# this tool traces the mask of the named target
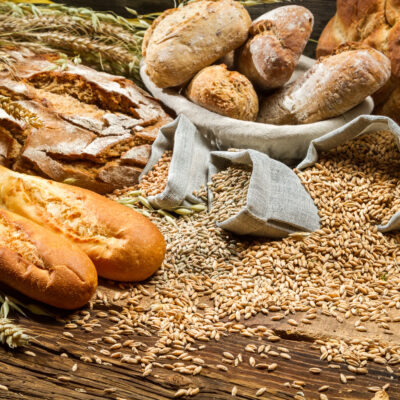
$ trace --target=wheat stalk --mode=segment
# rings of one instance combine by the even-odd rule
[[[0,293],[0,303],[2,303],[2,306],[0,310],[0,342],[7,345],[11,348],[15,348],[21,346],[23,346],[29,343],[30,338],[23,329],[16,325],[10,320],[7,318],[10,308],[14,308],[21,312],[21,313],[25,315],[18,305],[11,301],[5,296],[3,297]]]
[[[29,343],[30,337],[25,332],[22,328],[16,325],[10,320],[6,318],[0,318],[0,342],[7,345],[11,348],[14,348],[26,345]]]
[[[131,77],[140,84],[139,67],[141,56],[141,48],[144,34],[151,22],[162,13],[155,13],[139,16],[135,10],[127,9],[135,18],[128,20],[110,12],[106,13],[96,12],[88,8],[78,8],[55,4],[36,6],[32,4],[5,2],[0,2],[0,37],[11,42],[30,42],[40,44],[37,48],[41,53],[45,48],[61,50],[71,56],[79,56],[83,63],[114,74],[120,74]],[[241,3],[247,6],[279,2],[279,0],[242,0]],[[182,0],[174,5],[181,7],[190,1]]]
[[[139,64],[141,56],[141,46],[145,30],[150,26],[152,19],[147,21],[143,18],[138,17],[131,21],[125,19],[112,13],[98,13],[86,8],[77,8],[54,4],[36,7],[30,4],[16,4],[8,2],[0,3],[0,37],[11,42],[31,42],[38,43],[42,46],[60,50],[71,56],[79,56],[84,64],[116,74],[121,74],[132,77],[140,82],[139,73]]]
[[[3,110],[16,119],[23,120],[28,124],[36,128],[41,127],[42,123],[38,116],[34,113],[30,111],[17,102],[12,100],[10,97],[0,95],[0,106]]]
[[[98,40],[102,37],[109,41],[115,41],[119,43],[123,43],[124,47],[135,49],[140,49],[141,41],[141,36],[133,35],[124,28],[112,24],[104,23],[99,25],[93,26],[92,22],[84,19],[80,19],[67,15],[45,15],[41,16],[29,16],[23,19],[11,16],[1,21],[0,22],[0,34],[14,31],[23,32],[39,32],[43,31],[48,32],[58,31],[78,35],[92,36]]]
[[[140,189],[126,193],[123,197],[115,198],[114,200],[121,204],[130,208],[150,218],[150,212],[156,212],[164,218],[172,225],[176,226],[175,219],[173,213],[181,216],[190,215],[199,212],[205,211],[207,207],[205,203],[194,204],[190,206],[180,206],[170,210],[158,209],[154,209],[147,198]]]

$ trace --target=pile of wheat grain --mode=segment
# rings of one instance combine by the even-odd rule
[[[367,364],[371,361],[387,365],[388,372],[393,371],[390,365],[400,364],[400,345],[390,344],[391,335],[398,327],[400,320],[400,253],[398,233],[384,234],[378,232],[377,225],[388,220],[399,207],[400,154],[389,132],[367,135],[324,154],[315,166],[297,173],[318,207],[321,220],[321,229],[308,235],[300,235],[278,240],[243,239],[232,235],[217,227],[215,223],[238,211],[245,202],[250,172],[245,169],[232,167],[214,176],[209,188],[215,194],[211,211],[180,217],[174,227],[154,212],[150,215],[164,235],[167,243],[167,254],[161,269],[146,283],[134,285],[120,285],[120,289],[111,299],[99,289],[93,303],[94,311],[83,316],[77,313],[66,326],[68,335],[79,326],[90,332],[98,330],[103,334],[90,342],[92,355],[84,356],[84,361],[102,363],[101,354],[142,366],[144,375],[152,374],[152,367],[160,367],[187,374],[199,374],[204,366],[204,360],[190,353],[205,348],[204,343],[235,333],[251,338],[263,337],[270,343],[259,350],[247,345],[244,352],[290,359],[290,354],[280,347],[272,325],[285,321],[294,328],[314,324],[322,317],[329,316],[341,324],[351,320],[354,327],[354,338],[326,338],[316,341],[313,346],[321,350],[321,358],[331,362],[346,362],[351,373],[367,373]],[[161,183],[165,184],[168,168],[164,158],[139,186],[149,194],[154,194]],[[216,365],[218,369],[225,370],[227,365],[235,366],[243,362],[242,356],[222,353],[224,365]],[[369,326],[377,326],[389,339],[379,342],[368,337]],[[249,362],[252,367],[274,371],[278,363],[257,362],[251,357]],[[263,314],[268,324],[251,327],[247,324],[258,314]],[[152,346],[130,339],[129,334],[152,337]],[[114,304],[121,306],[121,311],[94,312],[99,305],[110,307]],[[104,332],[100,329],[105,318],[112,324]]]

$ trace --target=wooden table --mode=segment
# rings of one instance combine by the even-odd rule
[[[286,387],[284,382],[305,381],[304,392],[307,399],[319,399],[318,388],[324,385],[331,386],[326,393],[329,399],[370,399],[374,395],[366,389],[370,386],[382,386],[386,383],[392,384],[389,392],[391,400],[400,399],[400,366],[395,366],[392,375],[382,365],[368,364],[369,375],[358,375],[356,380],[343,385],[339,379],[339,373],[350,374],[346,366],[341,364],[340,369],[329,368],[328,363],[319,359],[319,351],[311,348],[313,337],[309,333],[294,334],[284,325],[276,331],[283,337],[279,345],[289,348],[292,360],[279,359],[279,368],[272,373],[250,367],[248,360],[249,354],[244,354],[244,363],[224,373],[213,366],[221,363],[222,352],[228,351],[234,354],[241,352],[250,339],[232,335],[218,342],[207,342],[201,356],[209,366],[196,376],[183,375],[160,368],[155,368],[152,375],[143,378],[140,366],[123,363],[110,357],[102,356],[103,360],[112,364],[108,366],[82,362],[79,357],[88,352],[88,340],[98,337],[98,333],[89,333],[82,330],[74,330],[74,339],[63,336],[63,324],[52,319],[40,318],[31,316],[31,318],[19,318],[19,324],[29,329],[36,338],[29,347],[12,351],[0,346],[0,384],[8,387],[8,391],[0,389],[0,399],[79,399],[84,400],[125,398],[131,400],[172,399],[178,388],[191,386],[200,388],[200,392],[195,398],[199,400],[230,399],[233,385],[238,387],[237,399],[255,399],[256,390],[264,385],[268,390],[260,399],[293,399],[300,389]],[[161,0],[120,0],[111,2],[107,0],[70,0],[62,2],[72,5],[88,5],[96,9],[108,9],[112,7],[116,12],[125,13],[124,7],[128,6],[144,13],[169,7],[172,2]],[[323,27],[334,12],[334,0],[309,0],[295,3],[301,4],[311,9],[316,17],[313,39],[317,39]],[[256,16],[275,6],[267,5],[251,8],[251,15]],[[317,330],[330,330],[328,322],[321,318]],[[316,44],[310,41],[305,54],[313,56]],[[313,375],[308,371],[310,367],[319,367],[323,371],[318,375]],[[257,322],[250,320],[250,324],[269,323],[258,318]],[[116,392],[108,393],[103,390],[114,386]],[[134,339],[151,342],[151,338],[140,337]],[[76,363],[79,368],[74,372],[70,369]],[[66,376],[68,380],[59,380],[60,376]],[[254,339],[254,343],[259,345],[261,341]],[[103,330],[108,326],[105,320]],[[33,351],[37,356],[32,355],[28,351]]]
[[[35,339],[28,347],[12,351],[0,346],[0,384],[8,387],[8,391],[0,390],[0,399],[35,399],[62,400],[73,399],[88,400],[101,399],[158,400],[172,399],[179,388],[200,387],[200,392],[194,399],[199,400],[230,399],[233,386],[238,388],[237,399],[293,399],[298,392],[303,392],[306,399],[319,399],[318,389],[325,384],[330,386],[325,393],[329,399],[371,399],[374,395],[366,388],[390,383],[390,400],[400,399],[400,365],[392,366],[394,373],[389,373],[383,365],[368,363],[368,375],[355,375],[356,379],[345,384],[340,382],[340,374],[353,375],[344,364],[339,365],[339,369],[330,368],[329,362],[320,360],[320,351],[311,347],[315,337],[323,337],[326,331],[331,338],[337,333],[340,338],[346,335],[346,330],[354,321],[337,327],[333,319],[321,316],[311,327],[293,329],[285,322],[272,324],[269,316],[259,315],[247,321],[250,326],[264,325],[272,327],[282,339],[277,343],[271,343],[264,339],[242,337],[238,335],[231,335],[219,341],[199,342],[207,347],[200,352],[191,353],[204,359],[206,365],[198,376],[183,375],[161,368],[154,368],[151,375],[143,377],[140,365],[131,365],[93,351],[89,346],[99,349],[98,345],[88,344],[89,340],[99,337],[111,325],[107,318],[101,320],[102,327],[91,333],[79,328],[72,330],[73,338],[63,336],[64,324],[53,319],[35,317],[18,319],[19,324],[30,330]],[[269,357],[267,363],[278,362],[278,368],[272,373],[249,366],[249,356],[259,359],[258,354],[242,351],[250,342],[256,345],[267,344],[286,347],[290,352],[291,360]],[[219,371],[215,366],[223,363],[223,352],[229,352],[235,355],[242,352],[243,362],[236,367],[228,365],[228,372]],[[107,365],[83,362],[80,356],[97,354]],[[155,342],[153,337],[127,335],[126,339],[133,339],[149,345]],[[100,289],[112,298],[113,288],[100,282]],[[304,389],[284,386],[294,381],[305,381]],[[267,392],[261,397],[255,396],[257,390],[265,385]],[[310,367],[319,367],[322,371],[318,376],[309,372]],[[104,306],[95,306],[91,314],[104,310]],[[399,342],[399,334],[395,333],[392,340]],[[115,392],[107,393],[108,388],[115,388]],[[71,371],[74,364],[78,366],[76,372]],[[116,304],[113,309],[121,311]],[[168,359],[160,362],[175,362]]]

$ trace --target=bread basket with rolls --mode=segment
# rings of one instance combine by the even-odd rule
[[[220,149],[234,148],[250,148],[264,152],[277,159],[287,161],[303,157],[310,141],[342,126],[360,115],[370,114],[373,108],[373,102],[370,96],[382,88],[389,80],[391,68],[389,59],[379,51],[369,46],[356,43],[347,43],[330,56],[321,58],[316,61],[301,55],[313,29],[313,14],[303,6],[291,5],[279,7],[251,21],[245,8],[233,0],[208,1],[200,0],[179,8],[165,11],[146,33],[143,45],[143,56],[141,72],[142,80],[149,91],[177,114],[183,114],[191,120],[202,133],[212,138]],[[224,15],[230,15],[226,23],[221,23]]]

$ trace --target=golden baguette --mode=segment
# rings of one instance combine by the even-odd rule
[[[0,281],[22,293],[32,298],[53,306],[66,309],[73,309],[81,307],[89,301],[97,287],[97,275],[94,265],[86,254],[72,243],[63,237],[52,232],[25,218],[5,210],[0,210]]]
[[[0,167],[0,205],[7,209],[25,217],[55,232],[60,233],[77,245],[91,258],[100,276],[113,280],[126,281],[137,281],[146,279],[156,271],[162,263],[165,252],[165,240],[155,225],[143,215],[100,195],[88,190],[12,171],[4,167]]]

